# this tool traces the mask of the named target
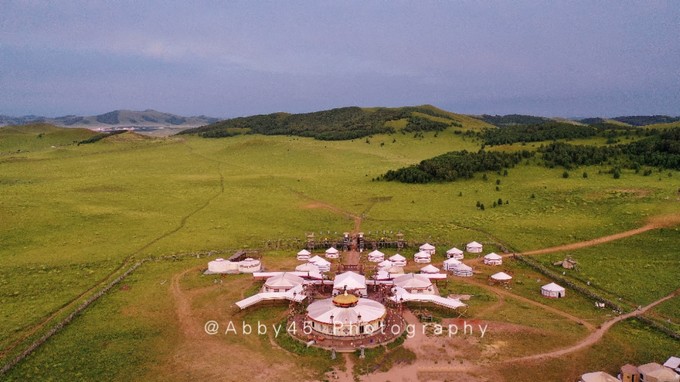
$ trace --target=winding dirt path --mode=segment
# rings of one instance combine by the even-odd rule
[[[650,309],[680,294],[680,288],[669,295],[657,300],[642,308],[619,316],[602,324],[599,328],[577,343],[569,347],[544,353],[524,357],[516,358],[504,361],[505,362],[516,362],[531,361],[557,357],[575,352],[593,345],[598,342],[611,327],[620,321],[643,314]]]

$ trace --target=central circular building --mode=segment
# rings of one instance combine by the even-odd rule
[[[346,337],[369,335],[382,330],[385,326],[386,308],[379,302],[365,298],[360,298],[346,292],[332,298],[316,301],[309,305],[307,309],[306,325],[310,326],[313,331],[329,336]]]

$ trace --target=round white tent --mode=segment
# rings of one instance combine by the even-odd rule
[[[456,264],[457,265],[462,263],[458,260],[454,258],[449,258],[443,262],[443,266],[444,270],[453,270],[453,268]]]
[[[403,267],[394,265],[396,266],[393,266],[388,269],[386,269],[386,272],[390,273],[392,275],[404,274],[404,270]]]
[[[419,251],[427,253],[431,255],[434,255],[436,250],[435,246],[432,245],[428,243],[425,243],[419,247]]]
[[[222,258],[218,258],[208,263],[208,271],[211,273],[223,273],[238,272],[238,263],[231,262]]]
[[[466,250],[471,253],[481,253],[483,249],[483,248],[482,244],[475,241],[471,242],[466,245]]]
[[[430,254],[426,252],[420,251],[414,255],[414,261],[417,263],[430,263],[431,261],[431,256]]]
[[[367,289],[365,276],[359,274],[351,271],[342,273],[336,276],[333,282],[333,294],[337,294],[341,293],[345,290],[352,293],[358,293],[363,296],[367,296]]]
[[[429,274],[435,274],[439,273],[440,269],[436,267],[431,264],[428,264],[428,265],[420,269],[421,274],[422,273]]]
[[[315,272],[319,273],[319,269],[315,264],[308,262],[297,266],[294,270],[301,272],[310,272],[314,273]]]
[[[565,296],[565,288],[562,287],[555,283],[550,283],[541,287],[541,294],[546,297],[551,298],[561,298]]]
[[[317,255],[309,259],[309,262],[312,263],[318,267],[320,272],[326,272],[330,270],[331,263],[326,260],[323,258]]]
[[[374,250],[368,254],[368,261],[378,263],[384,261],[385,254],[382,252],[378,250]]]
[[[455,247],[453,247],[446,252],[447,258],[454,258],[452,259],[460,260],[464,258],[464,252],[461,250]]]
[[[386,270],[394,266],[394,263],[389,260],[385,260],[381,262],[380,262],[377,266],[379,270]]]
[[[459,263],[459,264],[454,265],[450,268],[455,276],[464,277],[469,277],[473,276],[473,268],[463,263]]]
[[[284,272],[278,275],[268,278],[265,282],[263,289],[264,292],[284,292],[289,290],[298,285],[303,285],[304,279],[291,273]]]
[[[246,258],[246,259],[238,263],[238,270],[243,273],[252,273],[257,272],[261,270],[261,264],[260,260],[255,259],[251,258]]]
[[[430,294],[434,294],[434,288],[430,279],[425,276],[409,273],[394,278],[393,282],[395,287],[400,287],[411,293]]]
[[[502,258],[501,256],[497,254],[492,252],[484,256],[484,264],[497,266],[502,264]]]
[[[405,257],[399,254],[392,255],[389,259],[394,265],[402,267],[406,265],[407,262]]]
[[[332,247],[329,247],[325,252],[325,256],[328,258],[333,259],[337,259],[339,256],[339,252],[336,248]]]
[[[303,249],[297,253],[297,260],[307,261],[310,258],[311,252],[305,249]]]
[[[509,282],[512,278],[513,277],[504,272],[498,272],[498,273],[491,275],[490,278],[495,282],[505,283]]]

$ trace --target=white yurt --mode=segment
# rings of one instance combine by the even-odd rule
[[[315,264],[308,262],[297,266],[295,270],[299,272],[303,272],[318,273],[319,269]]]
[[[368,261],[378,263],[384,261],[385,254],[382,252],[378,250],[374,250],[368,254]]]
[[[487,265],[492,265],[496,266],[502,264],[502,258],[501,256],[497,254],[492,252],[484,256],[483,262]]]
[[[238,263],[238,270],[242,273],[252,273],[257,272],[261,270],[261,264],[260,260],[255,259],[251,258],[247,258]]]
[[[404,270],[403,267],[394,265],[396,266],[393,266],[388,269],[386,269],[386,272],[390,273],[392,275],[397,275],[404,274]]]
[[[340,337],[365,335],[369,335],[382,330],[385,326],[386,308],[379,302],[343,293],[332,298],[315,301],[308,306],[306,321],[311,329],[322,334]]]
[[[551,298],[560,298],[565,297],[565,288],[562,287],[555,283],[550,283],[541,287],[541,294],[546,297]]]
[[[305,261],[309,260],[311,254],[312,253],[305,249],[303,249],[297,253],[297,260]]]
[[[312,263],[318,267],[320,272],[326,272],[330,271],[330,269],[331,263],[325,259],[317,255],[309,259],[309,262]]]
[[[501,283],[505,283],[509,282],[512,278],[513,277],[504,272],[499,272],[497,273],[490,276],[490,277],[492,281]]]
[[[431,264],[428,264],[428,265],[420,269],[421,274],[422,273],[429,274],[435,274],[439,273],[440,269],[436,267]]]
[[[406,266],[406,264],[407,262],[405,257],[399,254],[396,254],[392,256],[388,259],[393,263],[393,265],[401,267]]]
[[[443,262],[443,266],[444,270],[453,270],[453,267],[461,263],[460,261],[454,258],[449,258]]]
[[[376,265],[379,270],[386,270],[394,266],[394,263],[389,260],[385,260]]]
[[[455,247],[453,247],[446,252],[447,258],[454,258],[452,259],[460,260],[464,258],[464,252],[461,250]]]
[[[393,282],[395,287],[400,287],[404,289],[410,293],[417,294],[434,294],[434,288],[430,279],[425,276],[412,273],[408,273],[394,278]]]
[[[389,280],[393,278],[393,276],[388,272],[384,270],[380,270],[373,275],[373,279],[378,280]]]
[[[414,255],[414,261],[417,263],[430,263],[431,261],[431,256],[430,254],[426,252],[420,251]]]
[[[291,273],[284,272],[278,275],[268,278],[265,282],[263,288],[263,292],[284,292],[289,290],[296,286],[304,283],[304,279]]]
[[[469,277],[473,276],[473,268],[463,263],[459,263],[459,264],[454,265],[450,268],[455,276],[464,277]]]
[[[325,252],[325,254],[326,258],[333,259],[337,259],[339,256],[339,252],[336,248],[332,247],[329,247]]]
[[[226,260],[222,258],[218,258],[208,263],[208,271],[211,273],[234,273],[238,272],[238,263],[233,262]]]
[[[419,247],[419,251],[427,253],[431,255],[435,255],[435,246],[432,245],[428,243],[425,243]]]
[[[467,244],[466,247],[467,252],[474,253],[481,253],[483,249],[483,245],[475,241],[474,241]]]
[[[345,290],[350,293],[355,294],[359,294],[362,296],[367,296],[367,289],[365,276],[351,271],[342,273],[336,276],[333,282],[333,296],[344,292]]]

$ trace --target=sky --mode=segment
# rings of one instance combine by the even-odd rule
[[[528,114],[555,117],[577,117],[663,114],[680,116],[680,1],[577,1],[489,1],[200,1],[0,0],[0,114],[16,116],[31,114],[53,117],[71,114],[94,115],[118,109],[153,109],[187,116],[202,115],[224,118],[283,111],[297,113],[348,106],[389,107],[431,104],[453,112],[472,114]]]

